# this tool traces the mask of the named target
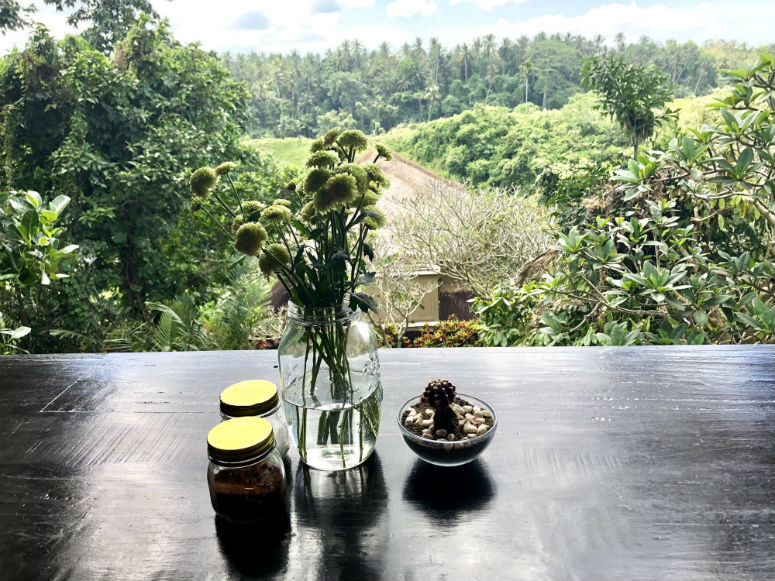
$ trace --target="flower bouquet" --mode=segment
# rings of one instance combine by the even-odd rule
[[[231,221],[231,228],[221,226],[239,252],[256,258],[263,274],[276,277],[289,294],[289,323],[278,348],[285,413],[302,461],[313,467],[332,470],[351,468],[363,462],[373,451],[379,426],[382,394],[376,336],[361,314],[377,309],[374,299],[362,290],[373,281],[374,273],[366,266],[374,257],[369,234],[384,225],[385,218],[375,205],[388,182],[375,162],[381,157],[390,160],[390,151],[378,144],[372,164],[355,165],[356,155],[368,146],[363,132],[333,130],[312,143],[304,174],[286,187],[286,196],[267,206],[255,200],[241,200],[229,176],[235,165],[227,162],[215,168],[200,168],[192,174],[190,183],[196,206],[211,195]],[[229,181],[234,201],[228,202],[216,189],[223,176]]]

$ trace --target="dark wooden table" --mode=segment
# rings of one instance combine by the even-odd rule
[[[207,430],[218,422],[217,399],[222,387],[245,378],[278,379],[275,352],[241,352],[0,357],[0,579],[59,580],[227,579],[232,578],[433,580],[775,579],[775,349],[771,346],[687,347],[381,350],[385,394],[382,425],[374,456],[362,467],[340,474],[303,469],[293,452],[289,464],[289,509],[287,517],[261,527],[241,530],[219,524],[211,510],[205,476]],[[460,389],[493,404],[501,422],[492,446],[475,463],[456,469],[435,468],[417,459],[401,440],[396,424],[397,407],[435,377],[449,377]]]

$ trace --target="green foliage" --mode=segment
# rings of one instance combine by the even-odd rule
[[[445,321],[441,321],[437,324],[433,326],[426,324],[423,328],[419,336],[414,338],[408,346],[417,347],[453,347],[482,346],[482,342],[479,336],[481,328],[478,322],[470,320],[460,321],[453,317]]]
[[[479,184],[502,187],[516,186],[522,189],[531,189],[538,175],[549,165],[563,163],[573,166],[588,165],[619,158],[626,143],[617,127],[593,110],[595,99],[590,95],[577,95],[560,111],[541,111],[531,105],[522,105],[511,111],[503,108],[479,107],[456,116],[417,126],[410,138],[402,137],[396,149],[421,163],[440,170],[446,176]],[[386,142],[393,144],[388,133]]]
[[[228,248],[213,231],[205,216],[190,216],[188,197],[182,194],[188,179],[188,167],[234,159],[240,162],[240,173],[231,176],[238,190],[270,202],[293,173],[287,168],[278,168],[270,158],[240,144],[247,93],[211,55],[193,46],[181,46],[170,36],[164,24],[142,17],[108,58],[77,36],[55,42],[43,28],[35,29],[25,50],[7,54],[0,67],[0,101],[3,113],[0,133],[5,146],[0,155],[0,178],[10,189],[40,191],[44,196],[67,195],[72,201],[62,223],[66,230],[62,242],[78,241],[85,261],[44,302],[48,326],[70,331],[62,345],[36,337],[35,350],[70,349],[99,349],[106,329],[119,320],[149,321],[152,317],[145,304],[163,302],[187,292],[200,304],[209,300],[210,281],[226,282],[221,274],[232,260]]]
[[[384,325],[384,335],[382,328],[378,332],[380,347],[391,346],[399,346],[403,348],[465,347],[483,346],[481,335],[483,328],[477,320],[457,320],[454,316],[448,320],[441,321],[433,325],[427,323],[418,331],[414,331],[402,335],[394,324]]]
[[[60,240],[63,230],[56,225],[70,200],[67,196],[60,195],[46,205],[36,191],[21,192],[0,192],[0,304],[4,313],[0,310],[0,330],[4,353],[19,349],[19,340],[28,336],[31,330],[29,326],[40,312],[40,297],[54,280],[66,278],[67,274],[61,272],[68,261],[72,262],[77,245],[68,245],[60,248]],[[14,329],[6,328],[11,322],[22,324]]]
[[[587,209],[587,218],[559,235],[552,274],[520,287],[503,286],[493,300],[474,303],[485,328],[481,335],[488,344],[584,344],[619,345],[645,343],[711,343],[772,342],[775,318],[775,199],[773,151],[775,147],[775,84],[775,57],[763,53],[758,64],[750,69],[727,71],[732,81],[732,92],[714,106],[720,112],[714,123],[672,139],[664,149],[643,154],[615,173],[610,186],[589,194],[596,203]]]
[[[357,41],[345,41],[338,47],[323,54],[226,54],[221,58],[237,79],[245,81],[250,88],[250,135],[260,137],[312,137],[334,127],[357,128],[369,134],[378,135],[399,125],[453,116],[479,105],[513,108],[520,104],[532,103],[542,108],[560,108],[580,90],[579,73],[581,59],[603,54],[602,37],[588,39],[581,36],[539,33],[533,38],[503,39],[499,41],[492,34],[445,49],[435,38],[424,44],[421,40],[392,49],[385,43],[370,51]],[[620,43],[612,52],[639,67],[655,65],[666,73],[680,96],[707,94],[717,86],[716,68],[736,68],[756,59],[756,53],[744,45],[716,41],[699,46],[691,42],[680,44],[674,41],[658,44],[644,37],[634,44]]]
[[[653,66],[641,67],[634,65],[617,55],[607,55],[585,59],[581,72],[583,85],[598,92],[602,99],[599,107],[609,116],[617,121],[630,137],[637,158],[639,143],[652,136],[656,127],[665,119],[665,114],[657,115],[653,110],[663,107],[671,97],[673,92],[666,74]]]

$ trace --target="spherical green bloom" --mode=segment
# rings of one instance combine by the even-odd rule
[[[286,189],[293,192],[293,191],[297,191],[296,190],[297,185],[295,181],[291,181],[286,184],[285,189]]]
[[[313,203],[316,210],[319,214],[324,214],[334,207],[338,202],[325,187],[315,193],[313,197]]]
[[[309,224],[312,224],[316,222],[318,217],[317,209],[314,200],[306,204],[301,210],[299,215],[303,221]]]
[[[234,218],[232,222],[231,229],[233,233],[236,233],[243,224],[244,222],[244,216],[241,214],[237,214]]]
[[[383,158],[387,161],[392,160],[392,153],[384,145],[380,144],[376,144],[375,147],[379,156]]]
[[[290,209],[284,206],[276,205],[272,205],[263,210],[261,216],[263,221],[270,222],[282,222],[289,219],[291,217],[291,213]]]
[[[379,167],[375,164],[364,164],[362,167],[368,175],[370,180],[378,187],[389,187],[389,182]]]
[[[363,208],[369,206],[374,206],[380,198],[381,194],[373,190],[369,189],[364,196],[361,204]],[[354,201],[357,203],[359,200]]]
[[[215,173],[219,176],[227,174],[232,171],[237,167],[236,163],[232,162],[225,162],[218,165],[215,169]]]
[[[327,147],[331,147],[335,142],[341,133],[341,129],[337,127],[330,130],[326,133],[322,139],[323,144]]]
[[[291,262],[291,258],[286,246],[279,244],[272,244],[265,248],[259,259],[259,267],[264,275],[270,276],[276,271],[281,269],[281,266],[290,266]]]
[[[335,166],[339,161],[338,156],[328,151],[318,151],[313,153],[312,153],[306,161],[306,167],[311,168],[311,167],[324,168]]]
[[[257,223],[248,223],[241,225],[237,232],[234,245],[235,249],[247,255],[254,256],[258,255],[267,239],[267,233],[263,226]]]
[[[341,174],[346,173],[354,177],[356,180],[359,193],[363,193],[368,186],[369,177],[365,170],[358,165],[354,164],[346,164],[336,169],[334,173]]]
[[[203,198],[207,198],[218,180],[218,176],[213,168],[207,167],[202,167],[192,172],[190,179],[190,185],[192,193],[197,196]]]
[[[265,205],[258,201],[253,200],[249,201],[242,202],[242,209],[244,216],[244,222],[258,222],[262,211],[265,207]]]
[[[358,189],[356,179],[352,176],[348,174],[340,174],[334,176],[327,181],[324,188],[329,194],[335,202],[349,202],[357,198],[358,194]]]
[[[322,139],[317,139],[312,142],[310,146],[310,153],[313,153],[325,150],[326,146]]]
[[[202,208],[202,199],[198,197],[194,196],[191,200],[191,210],[195,212]]]
[[[373,230],[379,229],[385,225],[386,220],[384,214],[374,206],[363,207],[363,211],[373,213],[372,215],[366,217],[363,222],[365,226]]]
[[[277,198],[279,199],[274,200],[273,205],[279,205],[289,207],[291,206],[291,201],[281,198]]]
[[[311,195],[318,191],[328,180],[333,174],[329,170],[321,168],[315,168],[310,170],[305,179],[304,184],[304,190],[306,194]]]
[[[353,148],[357,151],[365,149],[368,143],[366,136],[360,130],[349,130],[342,133],[339,137],[338,141],[341,146],[345,148]]]

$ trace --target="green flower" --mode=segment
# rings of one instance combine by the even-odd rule
[[[352,176],[348,174],[340,174],[332,177],[326,182],[324,189],[335,202],[349,202],[357,198],[358,194],[358,189],[356,179]]]
[[[366,216],[363,222],[365,226],[372,230],[378,229],[384,226],[386,221],[384,214],[374,206],[368,206],[363,208],[364,213],[369,213],[370,215]]]
[[[308,224],[312,224],[317,221],[318,216],[318,212],[314,201],[310,201],[301,210],[299,214],[302,220]]]
[[[326,133],[322,139],[323,144],[327,147],[331,147],[335,142],[341,133],[341,129],[337,127],[330,130]]]
[[[258,222],[262,211],[266,206],[262,203],[258,201],[253,200],[249,201],[242,202],[242,208],[245,219],[243,220],[246,222]]]
[[[286,246],[279,244],[272,244],[265,248],[259,259],[259,267],[264,275],[270,276],[275,272],[281,269],[282,266],[290,266],[291,262],[291,258]]]
[[[237,167],[236,163],[232,162],[225,162],[218,165],[215,169],[215,173],[219,176],[227,174],[232,171]]]
[[[263,221],[270,222],[281,222],[290,218],[292,213],[289,208],[279,205],[272,205],[263,210],[261,216]]]
[[[338,141],[341,146],[347,148],[352,148],[358,151],[366,148],[368,141],[364,133],[358,130],[349,130],[342,133],[339,137]]]
[[[322,139],[315,139],[310,145],[310,153],[313,153],[325,150],[326,146]]]
[[[328,180],[333,174],[329,170],[321,168],[315,168],[310,170],[305,179],[304,184],[304,190],[306,194],[311,195],[318,191]]]
[[[260,252],[267,239],[267,233],[263,226],[257,223],[248,223],[241,225],[237,232],[234,245],[235,249],[249,256],[257,256]]]
[[[392,153],[384,145],[380,144],[376,144],[375,147],[379,157],[381,157],[388,161],[392,160]]]
[[[374,206],[380,198],[381,194],[373,190],[368,189],[362,199],[362,202],[360,198],[354,200],[353,205],[357,205],[360,203],[361,207]]]
[[[289,207],[291,206],[291,201],[281,198],[277,198],[279,199],[274,200],[273,205],[277,205]]]
[[[202,208],[202,200],[200,197],[194,196],[191,200],[191,210],[195,212]]]
[[[375,164],[365,164],[361,166],[368,175],[370,180],[378,187],[389,187],[389,181],[384,175],[380,168]]]
[[[286,184],[285,189],[286,189],[293,192],[296,191],[297,185],[295,181],[291,181]]]
[[[237,214],[234,218],[232,222],[231,229],[233,233],[236,233],[243,224],[244,222],[244,216],[241,214]]]
[[[211,191],[218,181],[218,176],[215,171],[215,170],[209,167],[200,167],[191,174],[190,181],[190,185],[192,193],[201,198],[205,198],[209,197]]]
[[[354,164],[347,164],[342,166],[341,166],[334,171],[338,174],[342,174],[346,173],[354,177],[357,183],[359,193],[363,193],[368,186],[369,177],[365,170],[358,165]]]
[[[317,151],[312,153],[306,161],[306,167],[310,168],[312,167],[323,168],[335,166],[339,161],[338,157],[334,154],[328,151]]]

